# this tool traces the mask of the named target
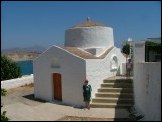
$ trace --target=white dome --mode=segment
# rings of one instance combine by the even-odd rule
[[[102,24],[90,21],[86,21],[86,22],[81,23],[77,25],[72,28],[66,30],[65,33],[65,47],[72,47],[89,48],[102,48],[114,46],[114,40],[113,33],[113,29],[109,27],[107,27]]]

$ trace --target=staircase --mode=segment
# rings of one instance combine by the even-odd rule
[[[126,79],[122,77],[117,77],[113,78],[114,77],[106,79],[105,79],[101,85],[101,87],[97,90],[99,91],[95,94],[95,98],[93,100],[92,98],[92,103],[90,104],[92,108],[127,108],[132,107],[134,103],[133,94],[133,81],[130,77],[130,79]]]

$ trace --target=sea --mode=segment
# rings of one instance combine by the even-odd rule
[[[26,61],[18,61],[16,62],[19,67],[20,65],[21,71],[21,75],[23,76],[24,75],[28,75],[33,74],[33,61],[32,60],[28,60]]]

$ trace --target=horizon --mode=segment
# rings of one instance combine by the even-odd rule
[[[143,40],[148,38],[152,38],[161,37],[161,2],[157,1],[148,1],[143,2],[135,1],[131,2],[125,1],[124,2],[108,1],[101,2],[97,1],[76,1],[78,2],[52,1],[48,2],[42,1],[23,2],[11,1],[2,1],[1,8],[2,6],[1,25],[2,25],[1,32],[1,49],[20,48],[24,48],[36,46],[41,46],[47,48],[53,45],[64,45],[64,36],[65,30],[75,25],[85,21],[88,16],[95,22],[100,23],[113,28],[114,40],[115,46],[119,47],[121,48],[123,41],[131,37],[135,41]]]

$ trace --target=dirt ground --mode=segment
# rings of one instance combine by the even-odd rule
[[[1,96],[2,104],[2,105],[6,105],[15,103],[20,102],[30,106],[35,106],[45,102],[46,101],[40,100],[36,100],[34,97],[34,89],[33,84],[29,84],[31,85],[27,85],[11,89],[7,90],[7,95],[5,96]]]
[[[74,116],[76,117],[72,116],[66,116],[57,120],[58,121],[130,121],[126,118],[115,119],[107,118],[99,118],[85,117],[78,117]]]

